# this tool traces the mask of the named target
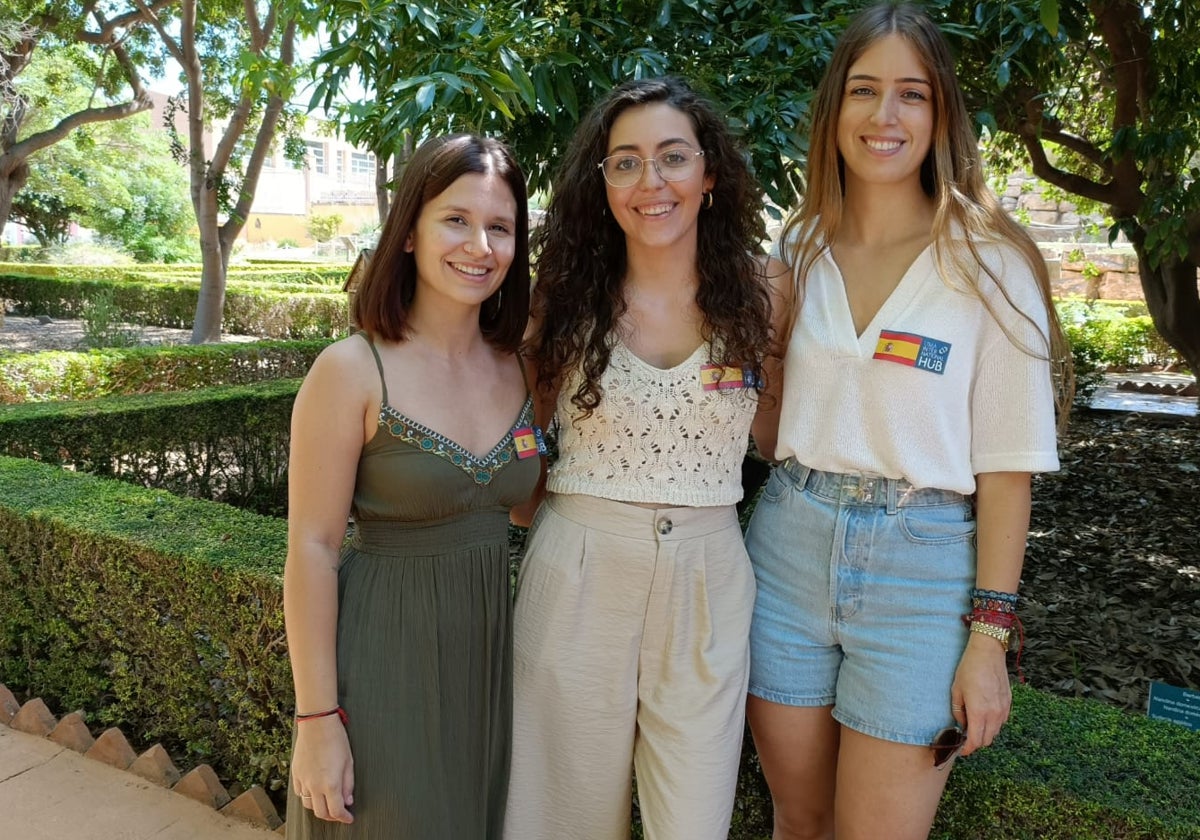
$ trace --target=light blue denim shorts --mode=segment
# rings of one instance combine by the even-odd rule
[[[970,592],[975,580],[975,522],[971,500],[956,492],[913,487],[901,480],[815,471],[789,459],[773,470],[754,512],[745,540],[758,586],[751,633],[750,694],[768,701],[791,706],[833,706],[833,716],[843,725],[883,740],[927,746],[941,729],[952,724],[950,689],[968,634],[960,616],[970,611]]]

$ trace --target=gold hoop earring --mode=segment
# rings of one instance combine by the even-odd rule
[[[714,201],[713,195],[712,191],[708,191],[704,193],[703,209],[711,209],[713,205]]]

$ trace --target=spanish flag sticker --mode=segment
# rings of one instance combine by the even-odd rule
[[[739,389],[753,386],[753,383],[748,381],[753,376],[752,372],[737,367],[706,364],[700,367],[700,377],[703,390],[708,391],[734,389]]]
[[[514,446],[519,460],[536,456],[540,454],[545,454],[547,450],[541,429],[537,426],[527,426],[514,429],[512,433]]]
[[[915,334],[881,329],[873,359],[897,363],[939,374],[944,374],[951,346],[951,344]]]

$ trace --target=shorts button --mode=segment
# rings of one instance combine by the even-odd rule
[[[664,517],[657,522],[657,530],[660,535],[667,535],[671,533],[673,526],[673,524],[669,518]]]

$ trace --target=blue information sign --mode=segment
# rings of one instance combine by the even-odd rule
[[[1166,683],[1153,681],[1150,686],[1147,714],[1150,718],[1169,721],[1182,725],[1194,731],[1200,731],[1200,691],[1173,686]]]

